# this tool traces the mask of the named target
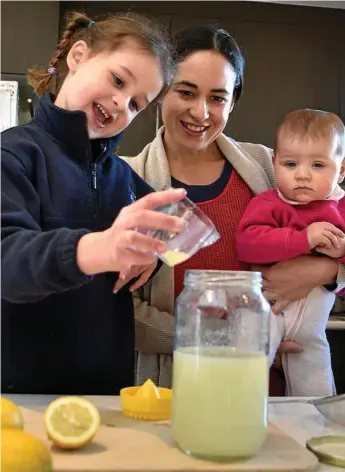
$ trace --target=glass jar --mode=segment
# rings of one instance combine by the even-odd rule
[[[269,322],[270,306],[263,296],[261,288],[262,282],[261,274],[257,272],[211,271],[190,270],[185,272],[184,289],[176,302],[176,314],[175,343],[173,369],[173,403],[172,430],[175,441],[185,453],[212,460],[226,460],[253,456],[260,450],[266,437],[269,364],[268,360],[269,344]]]

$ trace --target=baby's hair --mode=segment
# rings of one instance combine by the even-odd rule
[[[335,153],[345,159],[345,127],[343,122],[336,114],[326,111],[310,109],[302,109],[288,113],[283,119],[278,128],[276,136],[275,150],[277,148],[279,137],[283,135],[292,138],[290,137],[301,139],[309,138],[317,140],[321,138],[333,140],[337,143]]]
[[[170,84],[174,71],[173,51],[167,34],[161,25],[144,16],[133,13],[128,13],[113,15],[108,15],[104,20],[96,21],[81,13],[74,12],[67,15],[66,27],[62,33],[61,38],[47,68],[39,67],[28,69],[28,81],[38,95],[42,95],[51,88],[53,76],[56,74],[62,83],[68,72],[66,58],[73,44],[80,40],[85,41],[93,54],[104,52],[111,52],[121,46],[129,38],[135,40],[139,46],[159,59],[165,86],[162,94]]]

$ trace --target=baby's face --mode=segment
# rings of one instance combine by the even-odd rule
[[[336,153],[336,147],[337,143],[332,139],[322,138],[318,140],[313,140],[309,138],[302,139],[298,138],[294,139],[290,136],[279,136],[274,162],[277,182],[277,186],[285,198],[301,203],[307,203],[317,200],[324,200],[333,192],[337,185],[343,180],[345,172],[345,162],[344,157]]]

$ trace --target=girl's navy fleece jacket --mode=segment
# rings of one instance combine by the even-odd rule
[[[1,224],[2,278],[2,393],[66,394],[118,394],[120,389],[134,383],[134,317],[132,295],[125,287],[115,296],[112,291],[118,273],[107,273],[90,277],[82,274],[76,263],[76,246],[81,236],[90,231],[101,231],[109,228],[122,208],[153,190],[123,161],[114,154],[119,138],[89,141],[86,114],[81,111],[67,111],[54,106],[52,95],[46,94],[39,102],[32,122],[2,132],[2,207]]]

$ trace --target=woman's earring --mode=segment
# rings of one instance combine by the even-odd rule
[[[159,106],[157,103],[156,108],[156,134],[157,136],[160,125],[160,113]]]

